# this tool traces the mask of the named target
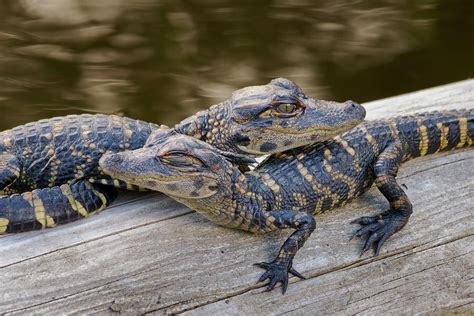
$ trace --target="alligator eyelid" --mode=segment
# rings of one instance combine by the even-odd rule
[[[170,151],[163,155],[161,155],[160,159],[164,158],[165,160],[169,161],[169,158],[166,158],[166,156],[180,156],[186,158],[186,157],[198,162],[200,164],[203,166],[207,166],[206,165],[203,160],[194,156],[193,156],[181,151]],[[178,162],[175,163],[183,163],[178,161]]]
[[[179,152],[167,152],[167,153],[159,155],[158,154],[155,158],[158,160],[163,161],[168,161],[170,160],[170,156],[184,156],[184,154]]]
[[[257,118],[263,114],[264,113],[272,109],[274,105],[272,100],[272,103],[271,103],[266,106],[262,107],[261,111],[260,111],[251,117],[249,120],[252,120]],[[236,121],[235,118],[234,121]]]
[[[291,96],[300,107],[304,109],[305,107],[306,109],[306,106],[304,102],[301,100],[308,99],[308,97],[307,97],[303,94],[301,95],[304,97],[300,97],[300,95],[294,96],[295,95],[291,95]]]
[[[308,96],[304,95],[306,94],[300,93],[297,95],[298,100],[299,99],[308,99]]]
[[[300,99],[303,99],[299,97],[294,95],[291,95],[287,96],[278,96],[272,100],[272,104],[273,106],[284,103],[289,103],[294,104],[300,107],[305,108],[305,105],[303,101]]]

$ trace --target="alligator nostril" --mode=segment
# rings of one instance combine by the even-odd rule
[[[120,157],[122,156],[115,154],[113,154],[108,156],[108,160],[113,163],[117,163],[117,164],[122,162],[123,161],[123,157]]]
[[[355,109],[360,107],[360,104],[359,104],[355,102],[350,100],[351,101],[347,101],[347,103],[349,103],[350,108]]]
[[[358,103],[351,100],[347,100],[349,101],[344,102],[346,106],[345,110],[352,114],[353,115],[357,116],[359,118],[365,118],[366,114],[366,112],[363,106]]]
[[[359,103],[352,101],[347,101],[348,105],[348,109],[350,109],[352,111],[359,111],[357,110],[361,109],[361,105]]]

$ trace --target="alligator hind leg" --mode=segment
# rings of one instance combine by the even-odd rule
[[[391,236],[404,227],[412,213],[412,205],[403,189],[397,182],[395,178],[403,158],[403,149],[400,142],[395,142],[389,146],[379,157],[374,167],[375,182],[379,190],[389,202],[390,206],[388,210],[376,216],[372,216],[360,217],[352,222],[364,226],[355,232],[352,237],[360,237],[367,234],[368,236],[362,250],[361,255],[365,252],[372,246],[374,247],[374,253],[377,257],[385,241]]]
[[[19,177],[20,173],[20,165],[18,159],[13,154],[7,153],[0,153],[0,191],[15,181]]]
[[[91,184],[87,181],[80,181],[70,185],[66,184],[50,188],[38,189],[34,191],[0,197],[0,233],[17,232],[48,228],[56,225],[73,221],[83,217],[87,217],[96,213],[103,209],[115,199],[117,192],[114,188]]]
[[[297,228],[284,243],[281,248],[276,258],[270,263],[265,262],[257,263],[256,265],[267,270],[259,279],[258,282],[270,279],[266,289],[268,291],[272,290],[278,282],[282,282],[282,293],[284,294],[288,286],[288,272],[300,278],[305,279],[302,275],[292,268],[293,259],[297,252],[304,244],[316,227],[315,219],[312,215],[303,212],[291,211],[273,211],[265,213],[262,221],[261,228]]]

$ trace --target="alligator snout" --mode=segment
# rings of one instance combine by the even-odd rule
[[[114,163],[122,163],[123,161],[123,157],[121,155],[113,154],[108,154],[110,155],[106,156],[106,160],[107,158],[109,162]]]
[[[119,166],[123,163],[124,159],[120,154],[112,153],[106,153],[101,157],[99,161],[99,165],[104,169],[104,168],[107,169],[111,166]]]
[[[351,100],[349,100],[345,102],[344,103],[346,107],[346,109],[345,110],[350,113],[350,115],[356,119],[360,119],[362,120],[364,119],[366,115],[366,111],[364,107],[358,103]]]

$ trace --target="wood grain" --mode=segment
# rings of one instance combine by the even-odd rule
[[[407,192],[414,205],[414,213],[408,225],[398,234],[389,240],[379,257],[357,256],[361,245],[359,240],[347,241],[354,228],[348,221],[358,216],[377,213],[387,207],[386,201],[374,188],[356,201],[336,211],[317,217],[317,229],[295,259],[295,268],[306,276],[307,280],[291,279],[287,294],[282,296],[279,289],[269,293],[254,283],[263,271],[251,264],[271,259],[291,231],[282,231],[260,236],[216,226],[198,214],[158,193],[146,194],[126,193],[111,207],[97,216],[48,230],[0,237],[0,313],[21,314],[41,313],[139,313],[244,314],[267,314],[294,313],[299,314],[466,313],[474,311],[474,245],[474,151],[464,150],[452,153],[426,157],[409,162],[402,167],[398,179],[408,187]],[[474,79],[365,104],[370,119],[422,111],[474,107]]]

